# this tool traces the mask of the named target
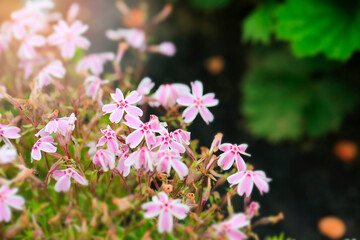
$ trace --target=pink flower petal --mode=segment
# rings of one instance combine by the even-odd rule
[[[88,185],[88,182],[85,177],[80,175],[76,170],[73,170],[72,174],[72,178],[78,183],[82,185]]]
[[[7,198],[5,202],[12,207],[19,210],[22,210],[22,207],[25,202],[24,198],[20,196],[7,196]]]
[[[226,170],[230,169],[232,166],[234,162],[235,155],[234,152],[226,152],[222,154],[221,154],[219,159],[218,161],[218,165],[223,165],[223,169]]]
[[[177,103],[184,106],[189,106],[193,104],[194,104],[194,98],[190,93],[186,93],[186,94],[182,96],[177,99]]]
[[[260,193],[260,194],[267,193],[269,190],[269,184],[263,179],[262,178],[255,175],[254,177],[253,175],[253,180],[258,189],[259,189]]]
[[[9,222],[11,218],[11,213],[10,209],[5,202],[0,202],[0,222],[2,221]]]
[[[66,175],[66,170],[55,170],[53,173],[53,177],[57,180],[65,175]]]
[[[133,148],[137,147],[140,143],[142,140],[144,136],[144,135],[141,130],[137,130],[128,135],[128,137],[126,139],[126,144],[130,144],[130,147]]]
[[[215,94],[213,93],[208,93],[204,95],[201,100],[203,101],[203,105],[206,107],[212,107],[218,105],[219,101],[216,99],[215,98]]]
[[[70,188],[71,184],[70,177],[69,175],[64,175],[63,177],[59,178],[59,179],[55,185],[55,191],[60,192],[67,192]]]
[[[41,158],[41,153],[39,148],[32,148],[31,154],[31,158],[35,160],[40,160]]]
[[[235,157],[236,157],[236,164],[239,172],[240,171],[246,170],[246,165],[245,161],[244,161],[239,153],[237,153]]]
[[[198,112],[198,108],[195,107],[197,106],[192,105],[194,106],[190,106],[185,109],[182,115],[182,118],[183,116],[185,122],[188,123],[192,122],[195,118]]]
[[[238,184],[244,176],[245,174],[245,172],[241,171],[243,172],[238,172],[228,177],[227,180],[231,185]]]
[[[166,232],[171,232],[173,227],[173,217],[171,215],[169,210],[168,209],[164,209],[160,214],[158,226],[158,229],[159,233]]]
[[[102,108],[102,111],[108,113],[113,112],[116,108],[117,110],[117,104],[106,104],[108,105],[104,105]]]
[[[52,153],[56,152],[57,148],[51,144],[46,142],[42,142],[39,146],[39,149],[43,151],[48,153]]]
[[[140,95],[137,91],[133,91],[126,97],[126,101],[130,104],[134,104],[140,101],[142,97],[142,95]]]
[[[134,129],[136,129],[140,128],[143,124],[140,119],[137,118],[131,115],[126,115],[125,118],[126,122],[123,123],[130,127]]]
[[[123,116],[124,112],[124,110],[122,109],[117,109],[111,113],[110,118],[109,118],[111,122],[115,123],[119,123],[121,120]]]
[[[252,191],[253,187],[253,182],[252,177],[248,174],[246,174],[244,178],[241,181],[238,186],[238,192],[241,196],[245,193],[247,197],[249,197]]]
[[[114,94],[110,94],[113,100],[119,103],[121,100],[124,100],[124,97],[122,91],[118,88],[117,88],[115,93]]]
[[[213,114],[209,111],[207,107],[201,106],[200,107],[200,114],[204,121],[208,124],[214,120],[214,118]]]
[[[191,83],[192,91],[193,95],[198,98],[201,98],[203,94],[203,86],[202,82],[198,81],[193,82]]]
[[[174,169],[178,174],[180,179],[182,180],[187,174],[188,176],[188,171],[189,171],[187,166],[186,165],[186,164],[181,161],[176,159],[175,161],[175,158],[172,162],[172,165]]]
[[[229,229],[226,231],[228,238],[229,236],[229,240],[240,240],[245,239],[248,237],[245,234],[238,230],[234,229]]]
[[[246,219],[246,215],[242,213],[238,213],[238,214],[233,215],[229,221],[228,220],[228,224],[230,224],[230,228],[235,228],[233,229],[241,228],[250,224],[250,221]]]
[[[139,117],[143,115],[143,111],[139,108],[131,105],[127,105],[125,108],[125,111],[129,114],[135,117]]]
[[[176,216],[175,217],[179,219],[183,219],[187,216],[187,212],[191,210],[190,209],[187,205],[179,203],[172,205],[171,211],[172,215]]]
[[[156,216],[160,214],[161,210],[161,208],[162,204],[158,202],[150,202],[142,204],[142,209],[144,209],[146,211],[144,215],[145,218],[151,218]]]

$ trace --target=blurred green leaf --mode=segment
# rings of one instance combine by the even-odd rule
[[[226,7],[231,1],[232,0],[188,0],[192,3],[191,4],[198,8],[205,10],[213,10],[213,9]]]
[[[350,58],[353,52],[360,49],[360,34],[359,30],[360,22],[360,8],[359,3],[355,3],[343,1],[325,0],[314,1],[308,0],[287,0],[285,4],[278,9],[277,16],[276,33],[279,39],[290,41],[293,52],[297,57],[313,56],[321,53],[330,59],[345,60]]]
[[[324,61],[320,59],[301,60],[293,58],[289,52],[283,49],[274,51],[268,49],[259,51],[255,53],[251,61],[250,68],[245,78],[242,88],[244,95],[244,101],[242,110],[246,118],[248,127],[256,135],[273,141],[288,140],[295,140],[305,135],[316,137],[326,133],[339,127],[345,115],[353,109],[357,101],[357,97],[353,90],[341,83],[327,77],[329,69],[325,65],[332,66],[331,62]],[[320,72],[321,79],[318,78],[316,72]]]
[[[261,43],[266,45],[270,43],[271,34],[274,30],[275,22],[275,14],[278,4],[272,2],[268,2],[258,6],[258,8],[253,11],[243,22],[243,33],[242,37],[243,41],[248,42],[257,43]]]

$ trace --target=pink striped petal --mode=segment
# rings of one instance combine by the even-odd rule
[[[188,169],[188,168],[185,163],[184,163],[180,160],[175,159],[172,161],[172,165],[174,169],[178,174],[180,179],[182,180],[186,175],[188,175],[189,170]]]
[[[184,106],[189,106],[193,104],[194,104],[194,98],[190,93],[186,93],[186,94],[182,96],[177,99],[177,103]]]
[[[136,129],[140,128],[143,124],[140,119],[135,117],[131,115],[126,115],[125,118],[126,122],[123,123],[130,127],[134,129]]]
[[[71,42],[67,42],[63,44],[61,49],[61,53],[64,58],[72,58],[74,56],[76,48],[74,44]]]
[[[207,107],[212,107],[218,105],[219,101],[216,99],[215,98],[215,94],[213,93],[208,93],[204,95],[201,100],[202,100],[204,106]]]
[[[226,170],[230,169],[232,166],[234,162],[235,155],[234,153],[229,151],[230,152],[226,152],[220,155],[220,157],[218,161],[218,165],[220,166],[223,165],[223,169]]]
[[[200,114],[204,121],[208,124],[214,120],[214,118],[213,114],[209,111],[207,107],[201,106],[200,107]]]
[[[66,175],[66,170],[55,170],[53,173],[53,177],[57,180],[65,175]]]
[[[171,232],[173,227],[173,218],[168,209],[164,209],[160,214],[158,226],[158,230],[160,233],[165,232]]]
[[[260,194],[267,193],[269,190],[269,184],[263,179],[262,178],[255,175],[253,176],[253,180],[258,189],[259,189],[260,193]]]
[[[232,145],[233,144],[227,143],[223,143],[225,144],[221,144],[219,147],[220,150],[225,152],[230,150]]]
[[[184,219],[187,215],[187,212],[191,210],[190,209],[187,205],[179,203],[175,204],[171,206],[171,210],[172,216],[173,214],[176,218],[180,219]]]
[[[191,83],[192,91],[193,95],[198,98],[201,98],[203,94],[203,86],[202,82],[198,81],[193,82]]]
[[[88,182],[85,177],[81,175],[75,170],[73,170],[72,174],[72,178],[78,183],[82,185],[88,185]]]
[[[20,196],[7,196],[6,200],[5,202],[12,207],[19,210],[22,210],[22,207],[25,202],[24,198]]]
[[[144,215],[145,218],[151,218],[156,216],[160,214],[161,210],[161,208],[162,204],[158,202],[150,202],[142,204],[142,209],[144,209],[146,211]]]
[[[2,221],[9,222],[11,218],[11,213],[10,209],[5,202],[0,202],[0,222]]]
[[[156,139],[154,134],[149,131],[150,132],[145,132],[145,139],[148,147],[151,148],[153,144],[154,145],[156,143]]]
[[[126,139],[126,144],[130,144],[130,147],[133,148],[137,147],[140,143],[142,140],[144,136],[144,135],[141,130],[137,130],[128,135],[128,137]]]
[[[46,142],[42,142],[39,146],[39,149],[43,151],[48,153],[52,153],[56,152],[57,148],[51,144]]]
[[[70,188],[71,184],[70,177],[69,175],[64,175],[63,177],[59,178],[59,179],[55,185],[55,191],[60,192],[67,192]]]
[[[226,233],[229,238],[229,240],[240,240],[245,239],[248,237],[245,234],[238,230],[234,229],[227,229]]]
[[[183,116],[185,122],[188,123],[192,122],[195,118],[198,112],[198,107],[197,109],[195,105],[191,106],[190,106],[185,109],[182,115],[182,118]]]
[[[242,171],[243,172],[238,172],[228,177],[227,180],[231,185],[237,184],[239,183],[246,173]]]
[[[239,172],[240,171],[246,170],[246,165],[245,161],[244,161],[239,153],[237,153],[235,157],[236,157],[236,164]]]
[[[143,111],[139,108],[131,105],[127,105],[125,108],[125,111],[129,114],[135,117],[139,117],[143,115]]]
[[[108,148],[111,152],[116,153],[117,153],[119,149],[119,145],[117,141],[118,140],[116,140],[112,138],[108,140],[107,145],[108,143]]]
[[[230,228],[241,228],[250,224],[250,222],[251,221],[247,220],[246,215],[242,213],[238,213],[238,214],[233,215],[229,221],[228,220],[228,224],[230,224]]]
[[[117,104],[106,104],[108,105],[104,105],[102,108],[102,111],[108,113],[115,111],[118,107],[117,108]]]
[[[248,173],[241,181],[238,186],[238,192],[241,196],[245,193],[247,197],[249,197],[252,191],[253,187],[253,182],[252,178]]]
[[[119,123],[121,120],[123,116],[124,112],[124,110],[119,108],[112,112],[109,118],[111,122],[115,123]]]
[[[119,101],[124,100],[124,97],[122,91],[118,88],[117,88],[115,93],[110,94],[113,100],[117,102],[121,102]]]
[[[8,126],[10,127],[6,127],[2,129],[3,133],[4,136],[8,138],[13,139],[21,137],[18,133],[20,130],[19,128],[12,126]]]
[[[127,96],[125,100],[130,104],[134,104],[138,102],[142,99],[142,95],[140,95],[137,91],[134,91],[130,92],[128,96]]]
[[[31,158],[34,160],[40,160],[41,158],[41,152],[39,148],[32,148],[31,154]]]

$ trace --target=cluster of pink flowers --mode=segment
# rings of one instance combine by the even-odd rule
[[[73,106],[74,113],[67,116],[63,109],[60,114],[66,117],[58,117],[58,110],[49,115],[41,114],[41,120],[37,124],[30,120],[36,133],[31,152],[31,162],[40,160],[50,155],[59,160],[49,168],[47,176],[56,180],[54,186],[55,192],[67,192],[71,190],[71,183],[86,186],[94,181],[88,181],[86,171],[90,169],[97,173],[98,178],[102,174],[120,175],[126,186],[127,177],[137,174],[140,187],[140,194],[142,194],[141,183],[142,174],[147,174],[149,187],[152,179],[157,188],[157,193],[152,194],[152,201],[141,204],[146,218],[158,217],[158,232],[171,232],[174,225],[173,218],[185,219],[195,206],[180,199],[171,199],[169,192],[159,188],[154,177],[159,174],[188,185],[188,177],[194,179],[190,170],[197,169],[206,157],[197,160],[191,149],[191,134],[186,128],[200,115],[207,125],[215,119],[209,108],[217,106],[219,102],[214,93],[204,93],[203,82],[196,80],[189,86],[178,83],[160,85],[157,90],[153,90],[155,83],[148,77],[141,80],[136,89],[132,86],[124,90],[118,88],[109,96],[105,94],[105,86],[112,80],[105,80],[106,75],[102,76],[107,62],[113,62],[116,74],[121,77],[121,71],[116,71],[125,49],[120,46],[117,53],[108,52],[88,55],[81,59],[71,71],[68,64],[75,55],[76,49],[89,49],[90,41],[83,36],[88,30],[88,26],[77,20],[79,5],[73,3],[64,19],[60,15],[49,11],[54,6],[48,2],[28,4],[25,8],[13,13],[10,21],[5,22],[0,29],[0,54],[8,49],[14,40],[18,47],[19,67],[24,69],[24,78],[28,79],[32,76],[31,92],[30,99],[36,99],[47,86],[53,84],[57,89],[64,90],[60,80],[68,78],[68,72],[76,72],[83,81],[83,89],[79,100],[86,99],[94,103],[95,123],[102,114],[108,125],[95,126],[91,129],[79,124],[83,119],[82,108]],[[237,193],[248,201],[255,185],[261,194],[269,192],[269,180],[263,171],[253,171],[245,162],[242,156],[251,156],[246,152],[248,144],[237,144],[223,143],[218,139],[206,154],[210,155],[208,168],[199,170],[204,176],[217,180],[208,171],[215,162],[225,171],[230,170],[235,163],[237,171],[226,179],[232,185],[236,185]],[[147,34],[143,28],[108,30],[106,34],[112,40],[123,41],[141,53],[154,52],[173,57],[176,51],[175,45],[167,41],[156,45],[147,45]],[[232,239],[243,239],[247,236],[240,230],[248,225],[259,209],[259,204],[254,201],[245,206],[244,213],[232,214],[229,219],[212,226],[217,236]],[[20,139],[20,128],[6,124],[0,123],[0,141],[6,143],[0,147],[0,165],[13,164],[17,157],[17,151],[10,139]],[[10,221],[11,215],[10,207],[21,210],[25,202],[22,197],[15,195],[17,189],[4,184],[0,189],[0,221]],[[82,146],[90,147],[88,154],[91,161],[89,168],[82,168],[82,163],[69,148],[69,144],[81,142]],[[152,114],[147,121],[147,107],[167,112],[165,119]],[[200,211],[211,193],[206,193],[201,198]],[[171,116],[175,120],[168,126],[166,117]],[[223,153],[218,156],[212,155],[219,148]],[[88,131],[87,135],[79,141],[81,134]],[[187,164],[190,156],[194,164]],[[1,86],[1,94],[7,90]],[[108,103],[103,105],[103,97]],[[63,151],[67,156],[60,155]],[[24,118],[28,116],[23,112]]]

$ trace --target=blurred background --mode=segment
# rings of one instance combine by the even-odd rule
[[[286,218],[275,226],[259,227],[256,231],[262,239],[282,233],[294,239],[339,239],[360,237],[360,166],[358,152],[360,133],[359,93],[360,89],[360,2],[347,0],[287,0],[283,1],[267,0],[180,0],[176,1],[154,0],[130,0],[125,2],[138,14],[140,6],[147,11],[147,17],[155,16],[169,1],[174,4],[173,14],[156,28],[150,40],[156,43],[163,41],[173,41],[177,47],[176,56],[169,58],[159,55],[149,55],[144,72],[158,85],[167,82],[180,82],[188,84],[198,78],[205,83],[205,92],[214,92],[220,101],[219,106],[211,109],[215,116],[215,121],[208,126],[198,117],[190,129],[193,138],[199,138],[201,146],[209,146],[215,134],[221,131],[224,135],[223,142],[238,143],[248,143],[252,157],[244,160],[254,165],[255,169],[263,169],[273,180],[270,186],[270,192],[261,197],[256,193],[253,198],[261,203],[260,213],[264,216],[283,212]],[[91,27],[87,35],[92,43],[90,52],[116,51],[118,45],[105,38],[105,30],[132,26],[133,22],[126,22],[115,6],[115,0],[78,0],[82,7],[80,18]],[[8,18],[12,10],[19,8],[24,1],[16,0],[0,0],[0,21]],[[64,13],[73,1],[55,0],[58,9]],[[238,198],[233,204],[241,211],[242,199]]]

